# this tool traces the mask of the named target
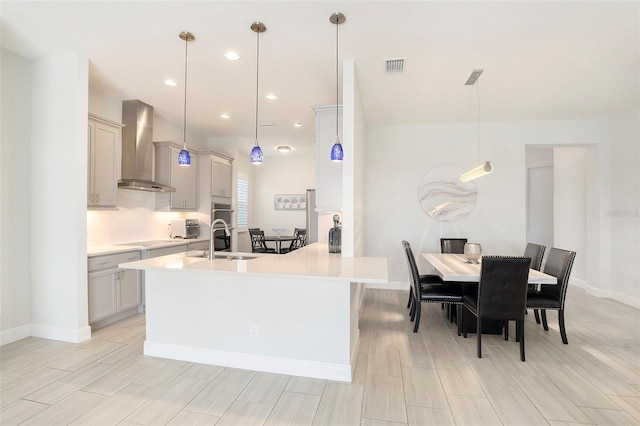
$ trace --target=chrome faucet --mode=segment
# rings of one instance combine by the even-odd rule
[[[218,223],[222,223],[224,226],[225,232],[225,236],[228,237],[231,235],[227,223],[222,219],[218,219],[220,218],[214,220],[211,224],[210,235],[210,243],[209,256],[209,260],[211,260],[215,259],[214,240],[214,233],[216,229],[216,228],[213,227]]]

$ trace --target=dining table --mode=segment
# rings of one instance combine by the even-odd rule
[[[280,254],[281,252],[281,248],[282,242],[291,242],[296,240],[296,236],[288,235],[265,235],[264,238],[265,242],[267,242],[271,241],[275,242],[276,248],[276,253]]]
[[[421,253],[421,255],[432,267],[438,276],[445,282],[454,282],[462,284],[463,292],[477,291],[477,286],[480,280],[482,258],[479,259],[478,263],[471,263],[463,254],[441,253]],[[557,285],[558,280],[556,276],[549,275],[534,269],[529,269],[528,284],[541,285]],[[482,328],[482,334],[502,334],[503,322],[498,320],[484,320]],[[465,309],[462,310],[463,318],[462,324],[463,332],[470,333],[476,333],[476,322],[473,316]]]

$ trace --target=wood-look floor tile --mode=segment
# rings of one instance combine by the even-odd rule
[[[74,393],[90,383],[98,379],[116,368],[115,366],[93,363],[61,378],[56,381],[51,383],[28,395],[24,398],[34,401],[50,404],[54,404]]]
[[[328,382],[323,393],[316,415],[313,422],[314,425],[352,425],[356,426],[360,424],[364,391],[364,387],[359,385],[347,384],[332,382]]]
[[[30,418],[25,422],[21,424],[25,426],[60,425],[66,425],[80,416],[106,398],[103,396],[86,392],[79,391],[74,393],[58,403],[42,411],[38,414]]]
[[[43,354],[35,352],[18,352],[11,356],[3,356],[0,365],[0,378],[3,379],[8,377],[17,378],[21,378],[30,374],[37,369],[47,367],[65,357],[71,356],[80,349],[72,347],[66,347],[62,352],[51,354]]]
[[[255,373],[241,370],[226,369],[217,376],[185,407],[185,411],[195,412],[210,415],[216,417],[221,417],[224,413],[233,403],[255,375]]]
[[[300,393],[283,392],[281,396],[278,400],[266,421],[265,426],[296,425],[311,425],[320,402],[320,396]]]
[[[449,408],[445,394],[436,370],[434,369],[411,367],[403,367],[403,376],[405,399],[407,405],[442,409],[448,410]]]
[[[364,395],[364,401],[362,415],[363,418],[383,420],[403,423],[407,422],[406,414],[405,399],[402,377],[375,375],[369,374],[367,377]]]
[[[146,357],[142,357],[137,359],[127,366],[117,366],[112,371],[82,388],[85,391],[109,396],[114,394],[126,386],[130,383],[134,382],[141,377],[156,369],[163,362],[160,358]]]
[[[34,392],[39,389],[71,373],[67,371],[58,370],[47,368],[43,368],[34,370],[30,375],[24,376],[24,378],[3,389],[0,393],[0,407],[3,407],[14,402],[23,397]]]
[[[407,426],[407,423],[402,423],[385,421],[381,420],[373,419],[369,419],[363,418],[361,424],[361,426]]]
[[[425,338],[428,349],[432,355],[433,359],[452,359],[463,360],[465,357],[460,345],[455,341],[459,339],[458,337],[434,337],[430,336]]]
[[[179,377],[167,387],[155,394],[145,403],[126,418],[127,421],[144,424],[166,424],[178,413],[206,386],[208,382],[201,380],[184,377]]]
[[[616,354],[604,349],[591,346],[587,346],[583,350],[593,357],[597,361],[604,365],[611,371],[618,375],[629,384],[640,384],[640,371],[633,366],[632,364]]]
[[[76,371],[111,353],[123,348],[126,345],[118,343],[105,342],[98,345],[80,350],[74,354],[66,357],[61,361],[51,365],[52,368],[69,371]]]
[[[500,419],[487,398],[461,395],[447,395],[448,401],[456,424],[464,425],[487,426],[501,425]]]
[[[41,412],[50,407],[49,405],[31,401],[19,399],[7,405],[0,409],[0,424],[4,426],[11,426],[21,424]]]
[[[420,407],[407,406],[408,426],[415,426],[434,425],[443,426],[454,426],[455,422],[450,410],[439,409]]]
[[[367,374],[398,376],[402,376],[402,372],[399,349],[394,346],[383,346],[373,350],[368,353],[367,364]]]
[[[485,395],[478,380],[466,360],[446,359],[435,359],[435,364],[444,390],[447,395],[451,394],[471,396],[484,397]]]
[[[584,412],[590,417],[595,425],[613,425],[617,426],[630,425],[638,426],[638,422],[625,412],[620,410],[614,410],[591,408],[583,408]]]
[[[216,426],[236,426],[240,425],[244,426],[263,425],[273,407],[269,405],[258,404],[245,401],[235,401],[229,408],[216,424]]]
[[[211,426],[215,425],[218,421],[220,417],[211,416],[203,414],[183,411],[180,411],[166,426]]]
[[[489,401],[500,418],[503,423],[507,425],[547,425],[547,421],[541,413],[526,395],[519,387],[511,386],[489,385],[482,385]]]
[[[553,381],[559,389],[573,401],[577,405],[583,407],[610,409],[618,409],[617,405],[601,392],[579,373],[567,368],[548,368],[544,370],[547,377]]]
[[[195,378],[203,380],[212,380],[224,370],[224,367],[212,365],[200,364],[194,364],[181,375],[188,377]]]
[[[117,365],[127,365],[132,362],[139,358],[144,357],[143,352],[144,341],[140,339],[140,341],[132,343],[133,344],[126,345],[120,349],[101,358],[97,362],[108,364]]]
[[[583,423],[590,423],[589,417],[566,396],[549,378],[533,376],[518,376],[514,378],[520,387],[547,420],[556,420]]]
[[[279,374],[260,372],[255,375],[251,381],[246,387],[242,393],[238,396],[238,400],[273,406],[276,402],[290,380],[290,376]]]
[[[323,379],[319,379],[302,377],[293,376],[289,381],[284,391],[290,392],[301,393],[321,396],[327,383],[327,380]]]
[[[517,384],[508,370],[504,368],[504,363],[497,362],[497,359],[480,358],[480,359],[475,356],[466,359],[468,363],[480,384],[487,385],[512,386],[517,386]]]
[[[165,387],[190,368],[193,364],[188,362],[173,360],[163,360],[157,367],[141,377],[135,380],[135,383],[149,386],[160,387]]]
[[[413,333],[399,333],[394,340],[395,341],[399,350],[401,365],[406,366],[429,368],[435,368],[432,355],[428,348],[425,340],[421,335]]]
[[[79,426],[88,425],[114,425],[119,423],[150,399],[154,395],[160,391],[157,388],[131,383],[110,397],[105,399],[70,424]]]
[[[612,395],[608,397],[619,407],[623,409],[631,416],[640,424],[640,397],[618,396]]]

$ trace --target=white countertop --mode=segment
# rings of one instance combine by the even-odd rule
[[[387,259],[380,257],[343,257],[339,254],[328,253],[328,248],[327,244],[314,243],[284,255],[272,254],[218,252],[227,255],[238,254],[257,257],[250,260],[233,260],[219,259],[211,260],[199,257],[189,257],[192,255],[202,253],[197,251],[164,256],[122,264],[118,266],[125,269],[152,270],[165,269],[196,271],[219,274],[241,274],[267,276],[298,277],[308,277],[349,282],[372,283],[383,284],[388,283],[388,272]]]
[[[94,256],[112,254],[131,251],[147,250],[172,246],[177,245],[185,245],[198,242],[209,241],[209,238],[196,238],[194,239],[177,239],[153,240],[154,244],[152,245],[141,245],[140,242],[134,242],[111,245],[91,246],[87,246],[87,253],[89,257]]]

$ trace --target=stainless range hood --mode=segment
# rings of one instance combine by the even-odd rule
[[[122,132],[122,168],[121,178],[118,184],[118,188],[158,192],[175,192],[175,188],[153,181],[153,107],[138,100],[123,100],[122,121],[125,126]]]

